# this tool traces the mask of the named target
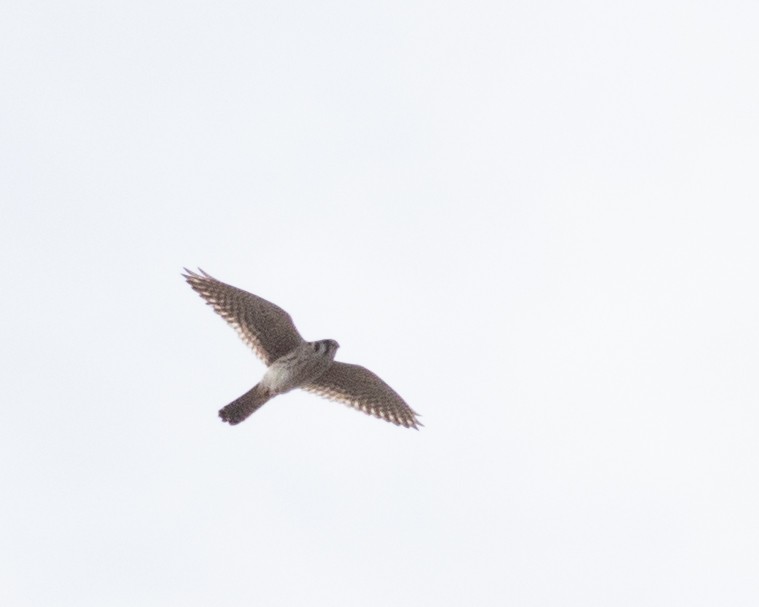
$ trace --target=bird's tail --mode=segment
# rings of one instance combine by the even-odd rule
[[[219,412],[220,418],[231,425],[235,425],[243,421],[269,400],[272,398],[270,391],[259,383],[246,393],[231,403],[222,408]]]

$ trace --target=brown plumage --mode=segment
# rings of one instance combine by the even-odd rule
[[[268,367],[261,381],[249,391],[219,411],[222,420],[233,425],[240,423],[266,402],[277,395],[299,388],[351,406],[366,413],[401,426],[418,429],[422,424],[417,420],[417,415],[393,389],[375,374],[362,366],[333,361],[340,344],[330,339],[307,343],[298,332],[289,314],[274,304],[262,298],[217,280],[201,270],[197,273],[185,269],[184,278],[238,333]]]

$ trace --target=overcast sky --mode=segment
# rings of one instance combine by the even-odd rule
[[[5,1],[0,8],[0,361],[3,401],[0,411],[0,604],[18,607],[283,606],[745,606],[759,604],[759,320],[759,182],[759,6],[754,1],[516,2],[233,2]],[[257,383],[265,367],[179,276],[183,266],[198,268],[287,308],[305,339],[337,338],[339,360],[363,364],[382,376],[423,416],[424,429],[409,431],[300,391],[275,399],[236,428],[220,423],[216,411]]]

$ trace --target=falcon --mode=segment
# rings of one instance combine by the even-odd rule
[[[296,328],[289,314],[278,306],[258,296],[217,280],[202,270],[195,272],[185,269],[183,276],[192,288],[229,324],[234,328],[242,339],[268,367],[261,381],[250,390],[220,410],[220,418],[231,425],[239,424],[272,398],[298,388],[353,407],[368,414],[403,427],[418,429],[422,425],[414,411],[391,387],[375,374],[362,366],[333,360],[340,345],[333,338],[309,342],[304,340]]]

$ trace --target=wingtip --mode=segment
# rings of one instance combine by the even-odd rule
[[[215,280],[213,277],[202,269],[198,267],[196,272],[185,267],[183,267],[184,273],[180,274],[188,281],[208,279]]]
[[[187,267],[183,267],[183,271],[184,271],[181,275],[187,280],[188,280],[199,277],[197,273],[193,271],[188,269]]]

